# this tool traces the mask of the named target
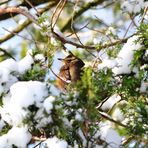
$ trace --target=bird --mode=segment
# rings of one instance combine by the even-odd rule
[[[57,78],[56,81],[56,85],[59,89],[63,90],[67,90],[67,85],[70,83],[76,83],[80,78],[83,66],[85,65],[83,61],[82,60],[71,53],[68,56],[63,59],[59,58],[58,59],[58,60],[62,61],[64,65],[61,67]]]

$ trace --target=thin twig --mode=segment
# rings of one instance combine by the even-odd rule
[[[110,97],[106,98],[99,103],[99,105],[95,108],[100,109],[105,102],[109,99],[109,98]]]
[[[53,27],[53,29],[56,24],[59,18],[61,13],[64,8],[64,7],[66,4],[67,0],[64,0],[64,1],[58,14],[54,24],[52,27]]]
[[[96,58],[96,55],[91,52],[87,49],[85,49],[86,51],[94,57]]]
[[[2,27],[4,30],[10,33],[20,37],[26,40],[40,44],[41,44],[41,42],[33,40],[18,34],[18,33],[13,32],[3,27]]]
[[[105,30],[103,29],[102,31],[94,29],[92,29],[88,27],[86,27],[87,29],[101,33],[103,35],[109,39],[110,43],[113,43],[110,37],[110,36],[105,34]]]
[[[40,15],[38,11],[34,5],[33,7],[33,5],[29,0],[25,0],[26,2],[27,3],[35,10],[38,15],[39,17]]]
[[[33,135],[32,140],[37,141],[42,141],[42,142],[48,139],[44,137],[44,138],[39,137],[35,136],[34,137]]]
[[[13,59],[16,61],[16,59],[9,53],[4,49],[3,50],[0,46],[0,52],[1,50],[4,54]]]
[[[123,127],[126,127],[127,129],[127,125],[125,125],[120,122],[116,120],[115,120],[105,113],[100,111],[97,112],[104,118],[114,123]]]
[[[122,99],[121,97],[120,100],[119,100],[115,103],[114,104],[110,110],[109,108],[108,114],[112,114],[112,113],[114,109],[118,104],[119,103],[123,100]]]
[[[37,148],[39,146],[40,146],[41,143],[45,141],[42,141],[40,142],[32,148]],[[40,148],[41,147],[39,147],[39,148]]]
[[[114,1],[113,1],[109,3],[104,6],[103,6],[100,8],[98,9],[103,9],[108,7],[114,4],[116,2]]]
[[[124,38],[125,38],[129,30],[133,23],[133,22],[132,20],[128,27],[123,37]]]
[[[59,11],[59,12],[55,21],[53,25],[53,20],[55,15],[57,11],[60,6],[60,5],[62,2],[62,0],[60,0],[60,1],[57,6],[54,13],[53,14],[51,21],[51,25],[52,23],[51,27],[54,28],[56,24],[61,13],[67,1],[68,0],[64,0],[60,10]]]
[[[112,43],[112,41],[110,37],[110,36],[105,34],[105,30],[101,31],[100,30],[92,29],[88,27],[86,27],[87,29],[101,33],[103,35],[108,38],[111,43]]]
[[[148,6],[146,6],[144,10],[144,12],[141,19],[140,23],[143,23],[144,18],[148,10]]]
[[[35,148],[45,141],[47,140],[47,138],[43,138],[35,136],[33,136],[32,139],[34,141],[40,141],[38,144],[33,147],[34,148]]]
[[[134,137],[135,136],[131,136],[129,137],[123,141],[122,142],[122,146],[124,146],[130,142]]]
[[[93,29],[86,26],[86,28],[92,31],[98,32],[104,35],[105,35],[105,30],[104,29],[100,30]]]
[[[63,79],[56,74],[52,69],[50,66],[49,68],[54,75],[59,79],[65,83],[68,84],[68,82]]]
[[[134,19],[136,16],[131,16],[133,15],[129,14],[130,18],[132,21],[135,27],[138,27]]]
[[[106,26],[107,28],[110,27],[109,25],[99,18],[95,15],[96,18],[98,22],[99,22]]]
[[[72,18],[71,24],[71,28],[76,37],[80,44],[84,46],[79,37],[75,31],[73,27],[74,23],[74,17],[73,19],[75,12],[75,10],[77,6],[79,0],[77,0],[75,4],[73,13]]]
[[[100,4],[104,2],[106,0],[95,0],[88,3],[85,3],[85,4],[81,9],[77,11],[73,17],[73,21],[74,20],[80,16],[86,11],[91,8]],[[69,28],[71,25],[72,18],[71,16],[62,28],[61,31],[63,32],[68,29],[69,29]]]
[[[51,27],[55,25],[53,25],[54,19],[54,17],[58,9],[59,8],[62,1],[63,0],[60,0],[60,1],[57,5],[55,9],[51,18]]]
[[[89,23],[90,22],[87,23],[76,31],[75,30],[76,33],[84,29],[84,28],[88,28],[87,27]],[[73,35],[75,33],[70,33],[70,34],[65,37],[69,37]]]
[[[18,26],[14,29],[12,30],[13,34],[11,33],[12,34],[8,34],[4,36],[1,38],[0,39],[0,44],[6,41],[11,38],[16,34],[14,33],[19,33],[20,32],[30,24],[31,22],[28,18],[25,22]]]

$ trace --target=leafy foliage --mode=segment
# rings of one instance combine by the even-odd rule
[[[37,22],[38,26],[30,26],[26,28],[30,31],[32,39],[27,41],[25,40],[21,43],[20,59],[25,58],[31,48],[31,55],[33,62],[27,70],[22,74],[11,69],[0,65],[0,77],[4,82],[0,80],[0,113],[3,114],[2,110],[9,101],[12,96],[12,87],[16,82],[23,81],[21,82],[38,81],[43,82],[48,90],[46,95],[37,103],[36,100],[30,105],[22,108],[23,112],[22,119],[22,123],[16,126],[22,127],[23,126],[27,127],[32,136],[32,142],[34,137],[38,137],[39,141],[43,137],[47,139],[55,136],[66,141],[68,146],[75,147],[95,147],[99,146],[106,147],[117,146],[112,144],[117,141],[109,141],[113,135],[107,135],[111,129],[119,139],[124,136],[125,142],[120,140],[119,145],[124,147],[128,147],[132,144],[136,147],[142,147],[141,145],[147,146],[148,122],[148,35],[148,25],[145,18],[146,14],[146,9],[142,6],[139,11],[128,7],[128,13],[121,15],[121,9],[122,5],[121,1],[115,2],[96,1],[88,2],[82,0],[75,3],[69,0],[66,5],[62,5],[63,1],[58,2],[54,12],[51,11],[37,16]],[[59,68],[58,63],[52,71],[53,61],[57,61],[56,53],[61,54],[61,50],[72,53],[82,59],[85,63],[89,63],[82,71],[80,80],[67,84],[67,91],[57,89],[53,82],[58,77],[54,71]],[[135,48],[130,56],[131,62],[127,67],[130,68],[127,73],[126,70],[122,73],[117,74],[112,71],[115,66],[117,68],[125,65],[114,65],[111,69],[109,66],[112,59],[118,63],[120,59],[119,54],[131,38],[136,36],[138,39],[130,45]],[[107,20],[98,18],[98,16],[86,15],[99,10],[98,4],[102,6],[101,9],[107,9],[107,12],[112,12],[114,19],[111,24]],[[1,121],[6,121],[0,130],[0,135],[6,135],[12,127],[7,120],[1,114]],[[12,58],[9,54],[3,53],[0,60],[6,59],[7,57]],[[102,68],[97,68],[106,60],[110,61]],[[130,18],[132,23],[126,28],[125,24],[129,22]],[[131,36],[129,32],[130,28],[134,32]],[[53,79],[49,70],[54,74],[54,80]],[[134,21],[135,18],[141,20],[138,22]],[[85,14],[85,10],[91,10]],[[82,47],[81,51],[76,47]],[[140,45],[138,49],[134,46]],[[51,96],[55,98],[52,102]],[[122,30],[122,35],[118,31]],[[126,65],[126,60],[122,63]],[[32,94],[34,98],[37,94]],[[50,101],[46,104],[45,100]],[[71,15],[71,9],[74,9]],[[120,25],[121,18],[123,22]],[[9,117],[10,113],[6,112]],[[10,75],[10,79],[6,78]],[[8,84],[13,80],[12,84]],[[13,144],[14,148],[17,145]],[[26,97],[25,99],[31,99]]]

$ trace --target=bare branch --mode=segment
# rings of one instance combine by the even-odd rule
[[[76,32],[73,27],[74,23],[73,16],[75,15],[76,11],[73,11],[72,19],[71,24],[71,28],[76,37],[80,44],[84,46]],[[78,0],[77,0],[75,4],[74,9],[75,10],[78,4]]]
[[[68,0],[64,0],[63,3],[63,5],[62,2],[62,0],[60,0],[60,1],[57,6],[52,16],[51,23],[52,24],[51,27],[54,28],[56,24],[61,13],[67,1]],[[53,25],[53,20],[55,15],[57,11],[60,6],[60,5],[61,3],[62,5],[61,8],[59,11],[59,12],[55,21]]]
[[[133,140],[134,136],[131,136],[129,137],[123,141],[122,142],[122,146],[124,146],[129,143],[130,143],[131,140]]]
[[[34,16],[32,15],[27,11],[26,10],[19,7],[9,7],[5,8],[0,8],[0,15],[3,15],[9,13],[16,13],[21,14],[27,17],[28,19],[36,24],[36,20]]]
[[[1,5],[5,4],[9,2],[9,0],[7,0],[0,3],[0,5]]]
[[[140,23],[143,23],[144,18],[147,13],[148,9],[148,6],[146,6],[144,10],[143,16],[142,17]]]
[[[68,40],[65,38],[64,38],[57,33],[53,30],[52,31],[53,35],[64,44],[67,43],[77,47],[77,48],[81,48],[93,50],[97,50],[98,51],[105,48],[114,46],[118,44],[125,43],[126,43],[128,39],[134,35],[134,34],[124,39],[122,39],[115,41],[114,42],[105,44],[98,47],[98,48],[94,46],[90,46],[82,45],[78,43],[74,42],[70,40]]]
[[[103,20],[99,18],[95,15],[96,18],[98,22],[102,24],[108,28],[110,26],[108,24],[103,21]]]
[[[76,33],[84,29],[84,28],[88,28],[87,27],[89,23],[90,22],[87,23],[76,31],[75,30]],[[69,37],[73,35],[75,33],[70,33],[70,34],[65,37]]]
[[[0,52],[1,51],[7,56],[15,60],[16,62],[16,59],[9,53],[4,49],[0,48]]]
[[[133,23],[132,20],[128,27],[123,37],[124,38],[125,38],[129,30]]]
[[[105,113],[100,111],[97,112],[104,118],[114,123],[123,127],[126,127],[127,129],[127,125],[125,125],[120,122],[115,120]]]
[[[32,5],[36,7],[37,6],[41,5],[42,4],[47,4],[45,3],[49,2],[49,0],[40,0],[42,1],[36,0],[29,0],[29,1]],[[12,14],[10,13],[6,13],[8,14],[0,15],[0,20],[4,20],[8,19],[12,17]],[[25,0],[23,1],[22,2],[22,3],[18,5],[16,5],[16,7],[23,6],[29,9],[33,7],[29,5],[31,4],[28,4]],[[52,4],[56,5],[58,1],[56,0],[50,0],[50,4],[51,3],[54,3]],[[7,3],[11,1],[9,0],[8,1],[4,1],[3,3]],[[17,13],[13,13],[13,16],[17,15]],[[0,4],[1,6],[1,2]]]
[[[27,2],[29,6],[30,5],[33,9],[34,7],[34,9],[38,15],[39,17],[39,13],[35,6],[28,0],[24,0],[26,1],[26,4]]]
[[[3,27],[3,29],[10,33],[11,34],[18,36],[26,40],[40,44],[41,42],[33,40],[18,34],[19,33],[13,32]]]
[[[15,34],[20,32],[30,24],[31,22],[28,18],[24,23],[18,26],[14,29],[13,29],[12,33],[4,36],[5,37],[0,38],[0,44],[15,36]]]
[[[20,25],[19,25],[14,29],[11,31],[11,34],[9,34],[1,38],[0,39],[0,44],[15,36],[15,34],[19,33],[20,32],[30,24],[31,24],[31,22],[28,18],[27,20]],[[51,7],[55,6],[56,3],[55,3],[51,2],[53,3],[49,3],[43,8],[38,10],[39,13],[41,14],[46,11],[50,9]]]
[[[68,19],[68,20],[62,28],[61,31],[63,32],[67,30],[68,28],[69,30],[72,22],[73,19],[73,21],[80,16],[86,11],[92,7],[96,6],[104,2],[104,0],[95,0],[91,2],[84,5],[84,7],[83,7],[78,11],[75,13],[75,15]]]

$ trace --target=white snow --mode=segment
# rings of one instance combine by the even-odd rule
[[[5,125],[4,121],[2,120],[0,120],[0,132]]]
[[[0,137],[0,147],[3,148],[10,148],[10,145],[8,145],[8,139],[6,134],[5,134],[1,136]]]
[[[44,62],[45,60],[45,56],[42,54],[39,54],[35,55],[34,59],[37,60]]]
[[[22,121],[27,115],[30,112],[26,109],[31,105],[35,105],[38,107],[42,107],[43,102],[44,98],[48,95],[48,92],[45,84],[41,82],[35,81],[30,81],[26,82],[18,82],[14,84],[10,87],[10,95],[12,96],[4,97],[3,98],[3,107],[0,108],[0,112],[3,120],[10,124],[11,125],[20,125]]]
[[[55,136],[51,138],[49,138],[42,144],[46,147],[51,148],[67,148],[68,146],[67,142],[65,140],[59,139]]]
[[[52,36],[50,40],[52,45],[57,46],[59,45],[58,41],[53,37]]]
[[[125,120],[124,119],[123,113],[122,113],[120,108],[118,107],[117,106],[113,112],[112,116],[114,120],[121,121]]]
[[[109,58],[109,57],[105,52],[101,54],[100,53],[100,57],[104,54],[106,55],[102,58],[102,64],[101,62],[98,66],[98,70],[102,69],[106,67],[107,68],[112,69],[112,70],[115,75],[122,74],[126,74],[131,72],[132,71],[137,74],[135,75],[138,76],[139,72],[137,67],[135,67],[132,69],[131,70],[131,65],[130,65],[133,59],[134,53],[134,52],[142,47],[143,46],[139,43],[135,43],[136,41],[137,39],[138,41],[138,36],[134,36],[130,38],[129,38],[127,42],[127,44],[126,42],[120,51],[117,56],[117,58],[113,59]]]
[[[78,112],[76,112],[75,119],[79,121],[83,121],[81,120],[83,119],[81,114]]]
[[[144,91],[145,93],[148,87],[148,83],[147,85],[146,82],[142,81],[141,84],[140,88],[140,92],[144,93]]]
[[[12,127],[14,128],[10,129],[8,133],[7,132],[8,143],[10,143],[10,145],[14,145],[13,144],[18,147],[25,147],[23,148],[27,147],[27,145],[31,139],[32,136],[31,135],[28,131],[28,129],[24,127],[18,128],[20,127]]]
[[[21,25],[27,20],[25,18],[21,18],[18,22],[19,25]]]
[[[108,110],[112,108],[114,104],[120,100],[121,98],[119,95],[115,94],[113,96],[109,97],[110,98],[106,100],[108,101],[105,101],[101,107],[102,110]]]
[[[109,145],[108,144],[108,148],[113,148],[111,147],[115,148],[119,148],[121,143],[122,137],[120,136],[119,135],[108,123],[103,123],[101,124],[100,125],[100,131],[101,139],[105,140]]]
[[[44,108],[41,107],[40,110],[39,108],[34,118],[35,121],[39,123],[37,124],[36,128],[46,127],[45,126],[53,121],[52,120],[52,119],[50,115],[46,116],[45,116],[44,112]]]
[[[10,72],[16,72],[18,70],[17,63],[15,60],[11,59],[7,59],[1,62],[0,63],[0,69],[6,69]]]
[[[49,113],[51,112],[51,109],[53,109],[53,103],[55,100],[56,99],[52,96],[49,96],[49,97],[45,99],[43,103],[43,106],[48,114]]]
[[[145,0],[127,0],[123,1],[123,2],[121,6],[121,8],[124,12],[135,13],[139,13],[141,10],[142,9],[145,7],[146,2],[143,1]]]
[[[52,122],[53,122],[52,118],[50,114],[51,114],[51,110],[53,109],[53,102],[55,101],[55,97],[51,96],[48,97],[43,101],[42,106],[38,110],[34,118],[34,121],[35,119],[38,123],[36,127],[37,128],[41,128],[46,126],[46,125],[51,123]],[[44,114],[45,110],[49,115],[48,116]]]
[[[105,68],[105,67],[109,68],[113,68],[117,65],[117,61],[113,59],[106,58],[101,61],[103,62],[99,64],[98,67],[99,70]]]
[[[28,55],[18,62],[12,59],[8,59],[1,62],[0,63],[0,96],[3,93],[7,92],[12,85],[19,80],[16,78],[20,75],[18,74],[23,74],[28,70],[30,69],[32,64],[33,64],[33,60],[32,56],[28,53]]]
[[[129,38],[127,42],[122,48],[119,53],[116,59],[116,60],[118,64],[116,67],[114,67],[112,71],[117,75],[118,74],[124,74],[122,73],[126,74],[131,72],[131,65],[130,67],[131,62],[133,59],[134,52],[140,48],[142,46],[139,43],[135,44],[137,43],[133,43],[138,39],[138,36],[134,36],[130,38]]]
[[[2,119],[10,125],[14,126],[17,125],[21,125],[23,120],[26,116],[28,114],[27,110],[22,109],[19,105],[9,103],[7,104],[6,104],[2,107],[0,108],[0,112]]]
[[[19,61],[18,62],[12,59],[8,59],[1,62],[0,63],[0,72],[1,70],[1,69],[5,69],[6,70],[10,73],[13,72],[23,74],[28,70],[31,69],[31,65],[34,63],[33,58],[31,55],[32,54],[28,52],[26,56],[22,59]],[[41,56],[40,57],[41,59]]]
[[[18,70],[20,74],[24,74],[27,70],[31,69],[31,67],[34,62],[32,56],[28,53],[25,57],[18,62]]]
[[[78,109],[76,112],[75,119],[79,121],[82,121],[83,120],[82,113],[82,109]]]
[[[36,120],[37,123],[38,121],[37,128],[43,127],[53,121],[50,115],[48,117],[44,114],[44,110],[47,110],[48,114],[52,107],[52,102],[53,102],[55,98],[51,96],[47,98],[48,94],[47,86],[43,83],[38,81],[28,81],[26,82],[18,82],[14,84],[10,87],[10,93],[4,97],[3,98],[3,105],[4,106],[0,107],[0,112],[2,120],[6,122],[13,127],[8,132],[8,133],[0,137],[0,146],[5,148],[6,147],[10,148],[13,144],[14,145],[18,147],[26,147],[31,138],[31,134],[28,131],[26,126],[24,127],[25,124],[22,121],[31,114],[28,108],[30,105],[34,105],[39,108],[35,115],[33,120]],[[1,126],[4,127],[3,122],[1,122]],[[20,127],[15,127],[18,126]]]
[[[5,60],[1,62],[0,63],[0,95],[3,93],[7,92],[12,84],[16,82],[17,80],[17,79],[14,75],[17,71],[17,62],[12,59],[8,59],[6,60]]]
[[[82,139],[82,140],[83,145],[82,143],[83,147],[86,147],[87,141],[87,140],[82,130],[82,129],[79,128],[78,130],[78,134],[81,139]]]
[[[37,81],[29,81],[25,82],[18,82],[11,86],[10,91],[10,92],[12,96],[11,95],[11,99],[10,101],[14,102],[20,106],[23,107],[28,107],[30,105],[34,104],[34,101],[37,106],[40,106],[40,104],[47,95],[48,94],[46,86],[44,83]]]
[[[106,142],[107,144],[107,148],[119,148],[121,144],[122,138],[112,127],[112,123],[108,121],[106,122],[100,122],[98,126],[99,126],[99,130],[95,133],[94,138],[97,139],[99,138],[100,139]],[[93,147],[98,148],[102,148],[105,146],[101,145],[97,145],[97,144]]]
[[[31,139],[32,136],[31,135],[28,131],[27,128],[23,127],[19,128],[20,127],[11,127],[13,128],[9,130],[7,134],[4,134],[4,135],[0,137],[0,147],[3,148],[7,148],[5,147],[9,148],[13,147],[11,146],[14,145],[18,147],[24,148],[28,146],[27,145]]]
[[[111,27],[109,27],[106,31],[106,35],[116,35],[116,31],[115,28]]]

